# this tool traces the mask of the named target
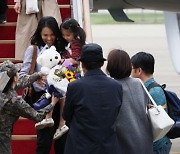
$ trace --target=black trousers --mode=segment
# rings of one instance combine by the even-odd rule
[[[4,14],[3,15],[5,14],[8,7],[7,4],[7,0],[0,0],[0,15]]]
[[[54,127],[48,128],[48,127],[41,130],[38,130],[37,135],[38,133],[37,138],[37,145],[36,154],[50,154],[51,147],[53,139],[53,136],[55,132],[54,129]],[[65,145],[67,134],[67,133],[65,134],[59,139],[54,142],[54,148],[55,154],[63,154],[64,152]]]
[[[64,152],[65,145],[67,134],[68,133],[64,134],[61,138],[56,141],[55,140],[54,146],[55,154],[63,154]]]
[[[37,130],[37,145],[36,154],[49,154],[50,152],[53,139],[53,136],[54,132],[53,134],[54,130],[53,127],[49,127],[39,130]]]
[[[58,128],[60,115],[60,106],[58,102],[54,108],[53,113],[54,126],[53,127],[49,127],[39,130],[37,130],[37,145],[36,154],[49,154],[50,152],[53,139],[54,134],[57,128]],[[54,148],[55,154],[63,154],[66,140],[66,135],[68,134],[65,134],[59,139],[54,142]]]

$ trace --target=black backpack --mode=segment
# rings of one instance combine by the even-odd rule
[[[167,102],[168,110],[168,114],[175,122],[175,123],[171,129],[167,134],[167,135],[170,139],[174,139],[180,137],[180,100],[177,95],[173,92],[168,90],[165,90],[166,86],[165,84],[161,85],[159,85],[159,84],[155,82],[151,84],[147,87],[148,92],[151,88],[156,87],[161,87],[163,90],[165,94]]]

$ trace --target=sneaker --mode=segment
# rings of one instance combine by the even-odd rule
[[[6,24],[4,23],[8,22],[6,20],[6,15],[4,14],[0,14],[0,23]]]
[[[4,24],[8,22],[5,20],[2,21],[0,21],[0,23]]]
[[[56,129],[56,131],[53,138],[55,139],[53,140],[56,140],[63,136],[69,129],[68,126],[65,125],[59,129]]]
[[[47,118],[49,119],[44,119],[41,121],[35,124],[36,129],[42,129],[46,127],[52,127],[54,124],[54,120],[51,118]]]

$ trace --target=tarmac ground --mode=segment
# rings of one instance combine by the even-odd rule
[[[121,24],[117,25],[92,25],[92,30],[93,42],[96,43],[100,44],[103,48],[104,52],[104,56],[107,57],[109,51],[116,48],[122,49],[129,53],[130,56],[134,55],[136,52],[143,51],[151,53],[154,56],[155,60],[155,71],[154,75],[158,83],[162,84],[165,83],[167,84],[167,89],[171,90],[177,93],[178,96],[180,96],[180,75],[178,75],[173,67],[169,52],[168,51],[168,46],[166,38],[165,26],[162,24],[155,24],[157,25],[149,24],[151,25],[143,24],[140,25],[136,24]],[[180,154],[180,138],[176,139],[172,139],[172,146],[170,154]],[[105,72],[105,67],[104,65],[103,69]]]

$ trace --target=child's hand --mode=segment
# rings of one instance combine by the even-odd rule
[[[20,2],[16,2],[14,8],[15,12],[19,14],[21,10],[21,3]]]
[[[51,103],[54,107],[59,100],[59,98],[55,97],[54,98],[54,94],[53,96],[52,94]]]
[[[69,58],[69,61],[74,65],[79,65],[80,63],[80,62],[72,58]]]
[[[45,87],[46,85],[46,81],[45,77],[42,78],[37,80],[36,83],[40,85],[41,87]]]
[[[47,76],[40,72],[38,72],[38,74],[40,78],[40,79],[37,80],[36,83],[43,87],[44,86],[46,85]]]
[[[61,59],[60,62],[61,64],[64,63],[65,59]]]
[[[38,72],[39,77],[42,79],[46,79],[46,75],[41,72]]]

